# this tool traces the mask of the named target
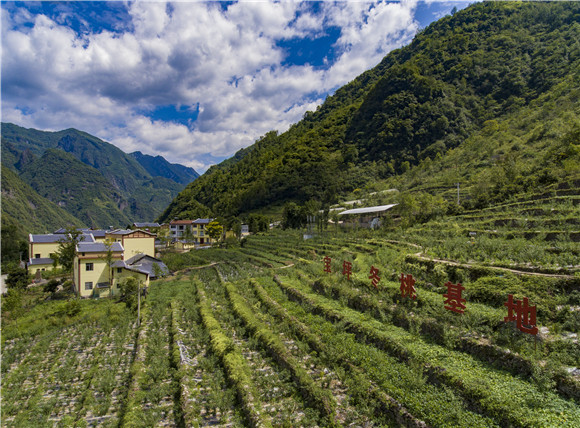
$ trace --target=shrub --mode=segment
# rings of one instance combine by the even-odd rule
[[[43,291],[49,293],[55,293],[60,283],[59,281],[55,279],[52,279],[46,283],[43,288]]]

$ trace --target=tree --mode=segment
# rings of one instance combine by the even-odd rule
[[[2,264],[3,270],[8,270],[9,265],[17,265],[20,260],[28,260],[28,245],[26,240],[24,240],[20,234],[18,225],[14,222],[2,216],[1,239],[0,238]]]
[[[76,244],[80,241],[81,231],[71,227],[67,227],[64,236],[60,241],[59,246],[55,254],[55,256],[65,272],[70,273],[72,272],[74,265],[74,258],[76,254]]]
[[[112,248],[114,241],[110,240],[111,239],[106,239],[104,244],[106,249],[105,259],[108,269],[108,271],[109,285],[112,286],[112,273],[113,257],[113,253]]]
[[[219,222],[214,220],[207,225],[206,230],[207,234],[209,235],[211,239],[215,241],[219,241],[222,236],[223,232],[223,227]]]
[[[13,319],[17,318],[22,312],[22,294],[20,290],[16,289],[9,289],[6,294],[2,299],[2,315],[3,319],[6,313],[10,313],[10,317]]]
[[[9,272],[6,280],[6,284],[9,289],[25,290],[30,282],[31,282],[31,278],[29,274],[27,269],[18,267],[13,269]]]
[[[190,226],[186,225],[185,228],[185,229],[182,235],[182,240],[187,243],[191,243],[194,239],[194,237],[191,224]]]
[[[300,206],[293,202],[289,202],[284,205],[282,226],[285,230],[289,228],[294,229],[302,227],[306,222],[306,214]]]
[[[55,279],[51,279],[49,282],[44,285],[43,290],[44,292],[51,293],[55,293],[57,290],[59,285],[59,281]]]
[[[170,239],[169,234],[169,229],[167,228],[160,228],[157,233],[157,237],[165,248],[167,245],[168,244]]]
[[[137,305],[137,295],[139,288],[139,280],[134,277],[128,277],[121,281],[119,285],[121,292],[121,300],[125,302],[126,306],[130,309],[134,309]]]

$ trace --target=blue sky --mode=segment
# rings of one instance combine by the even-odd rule
[[[472,3],[463,1],[410,1],[395,2],[342,1],[338,2],[275,2],[269,1],[235,2],[2,2],[2,121],[44,130],[59,130],[72,127],[88,132],[129,152],[137,150],[190,166],[201,172],[245,147],[270,130],[282,132],[301,119],[306,111],[313,110],[338,88],[374,66],[390,51],[409,43],[418,30],[447,14],[455,7],[460,10]]]

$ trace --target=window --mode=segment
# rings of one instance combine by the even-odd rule
[[[122,268],[117,268],[117,273],[122,273]]]
[[[92,290],[93,288],[93,282],[85,282],[85,290]]]
[[[39,254],[35,254],[35,258],[38,259],[39,259],[41,255]]]
[[[93,271],[94,269],[94,264],[92,263],[86,263],[86,271]]]

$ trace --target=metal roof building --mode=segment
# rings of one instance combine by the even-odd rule
[[[371,207],[359,208],[342,211],[337,215],[347,215],[364,214],[368,214],[381,213],[386,211],[399,204],[390,204],[388,205],[377,206]]]

